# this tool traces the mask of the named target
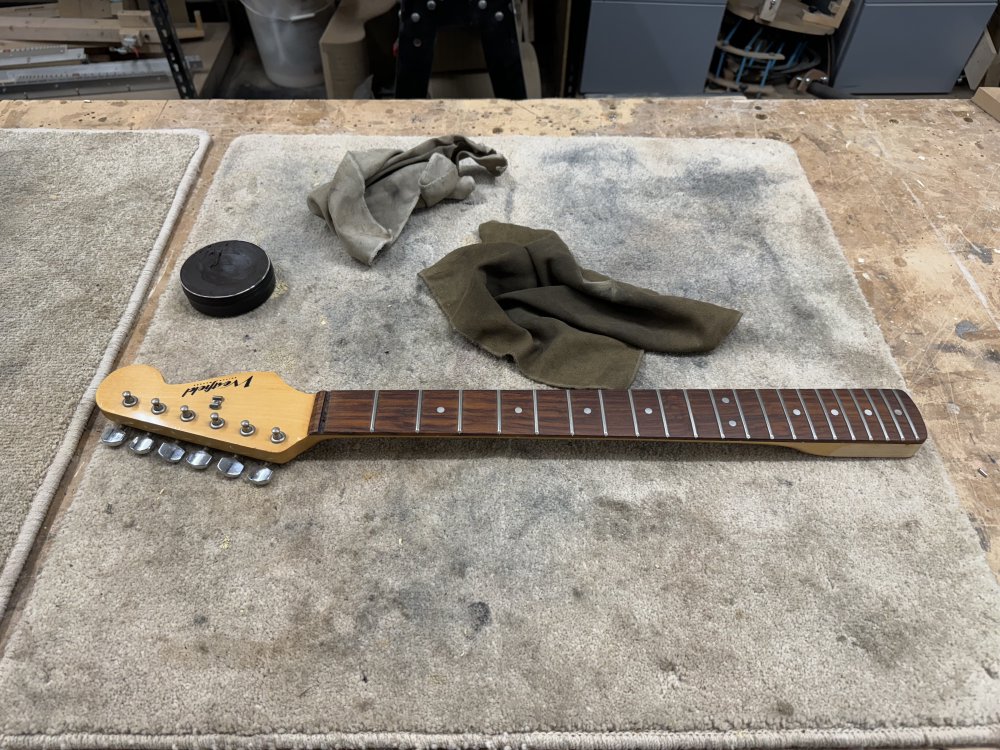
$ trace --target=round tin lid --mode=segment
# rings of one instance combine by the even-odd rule
[[[180,271],[180,279],[183,290],[192,306],[198,311],[210,316],[221,317],[240,315],[256,308],[269,298],[275,287],[275,274],[269,258],[261,248],[249,242],[234,240],[228,240],[207,245],[195,252],[183,264]]]

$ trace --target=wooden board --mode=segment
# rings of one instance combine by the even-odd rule
[[[207,129],[214,138],[200,182],[171,241],[155,291],[120,360],[132,363],[166,279],[172,274],[222,154],[234,138],[246,133],[342,133],[416,135],[458,131],[488,143],[495,133],[538,135],[624,135],[670,137],[756,137],[786,142],[795,149],[896,358],[994,571],[1000,573],[1000,338],[1000,277],[996,247],[1000,233],[1000,124],[970,102],[942,99],[825,101],[811,100],[754,101],[721,97],[709,99],[544,100],[526,101],[138,101],[0,102],[0,127],[125,128],[195,127]],[[63,510],[77,479],[70,477],[53,506],[39,540]],[[94,434],[82,443],[78,464],[84,465],[98,442]],[[21,590],[30,585],[39,551],[22,579]]]

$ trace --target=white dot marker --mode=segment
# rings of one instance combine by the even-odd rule
[[[833,408],[835,409],[831,409],[830,413],[834,416],[838,416],[840,412],[837,409]]]
[[[725,404],[729,404],[730,403],[730,399],[727,397],[722,397],[721,401]]]
[[[737,424],[735,420],[729,420],[727,424],[731,427],[736,427]]]
[[[902,410],[898,409],[895,409],[894,412],[897,416],[902,416],[903,414]]]
[[[873,414],[872,410],[866,408],[863,413],[867,416],[872,416]]]
[[[792,413],[797,416],[800,416],[802,412],[798,409],[793,409],[793,411]]]
[[[440,414],[445,412],[445,408],[446,407],[440,406],[436,408],[436,412]]]
[[[647,408],[644,409],[644,413],[648,415],[651,415],[653,412],[652,408],[647,407]]]
[[[518,406],[514,408],[515,415],[516,414],[521,414],[523,411],[522,407]]]
[[[584,414],[588,415],[592,413],[592,409],[589,407],[585,407],[583,410]]]

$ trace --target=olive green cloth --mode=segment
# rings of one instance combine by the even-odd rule
[[[632,384],[644,350],[675,353],[706,352],[716,347],[738,323],[742,313],[697,300],[664,295],[619,281],[581,267],[556,232],[488,221],[478,228],[482,243],[459,248],[419,273],[455,329],[497,357],[510,356],[525,376],[555,387],[624,388]]]
[[[386,149],[347,152],[332,180],[312,190],[306,199],[310,210],[324,219],[340,238],[350,256],[368,265],[372,264],[379,252],[397,239],[415,208],[429,208],[446,199],[463,201],[475,190],[475,182],[472,176],[459,174],[460,161],[471,159],[495,177],[507,168],[507,160],[495,151],[459,135],[452,135],[427,140],[410,150]]]

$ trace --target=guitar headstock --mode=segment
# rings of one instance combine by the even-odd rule
[[[153,433],[274,463],[285,463],[314,444],[317,440],[309,435],[309,424],[315,396],[294,389],[273,372],[242,372],[181,384],[167,384],[158,370],[147,365],[132,365],[116,370],[107,376],[96,391],[96,402],[101,411],[113,421]]]

